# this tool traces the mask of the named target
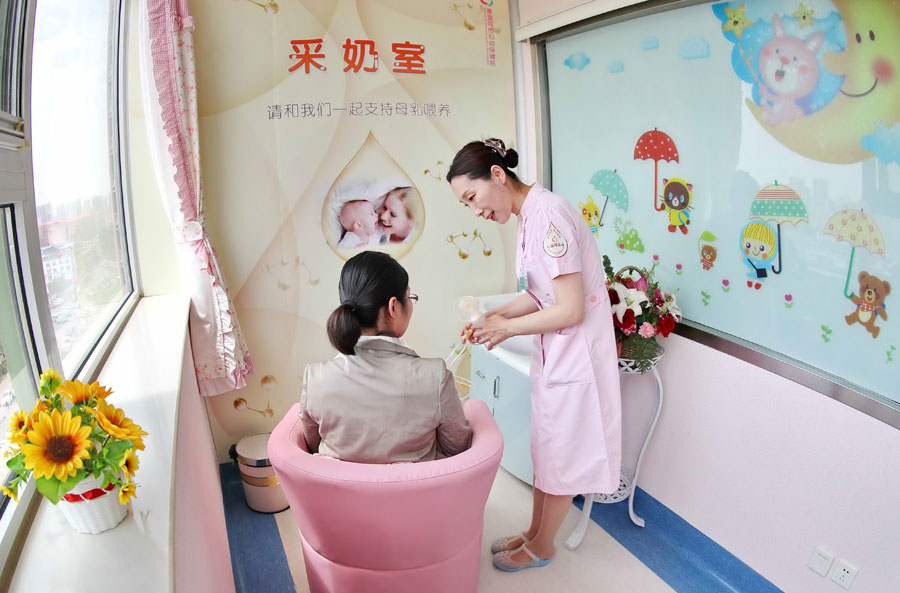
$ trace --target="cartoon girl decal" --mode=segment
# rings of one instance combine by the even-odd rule
[[[745,226],[741,232],[740,243],[743,262],[748,268],[747,279],[747,286],[757,289],[761,287],[773,265],[779,248],[774,228],[767,223],[759,221],[752,221]]]

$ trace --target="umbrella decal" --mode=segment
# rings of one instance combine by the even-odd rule
[[[624,182],[615,170],[604,169],[596,172],[592,177],[590,182],[592,186],[600,192],[605,198],[597,226],[602,227],[602,221],[603,215],[607,206],[610,201],[616,206],[626,212],[628,208],[628,192]]]
[[[634,160],[640,160],[652,159],[654,163],[654,183],[652,191],[655,211],[664,211],[665,205],[658,205],[657,199],[658,175],[658,164],[659,160],[679,162],[678,152],[673,140],[670,136],[654,128],[641,135],[634,148]]]
[[[776,224],[777,231],[778,259],[778,268],[772,267],[772,272],[779,275],[782,270],[782,256],[783,248],[780,234],[781,224],[792,224],[796,226],[801,222],[808,222],[807,208],[797,192],[788,186],[778,184],[777,179],[774,184],[763,188],[758,192],[751,203],[749,220],[755,219]]]
[[[850,300],[855,295],[848,290],[856,248],[863,248],[875,255],[880,255],[884,258],[884,242],[881,232],[874,220],[862,210],[844,209],[832,215],[827,222],[823,232],[834,237],[840,242],[849,242],[852,246],[850,261],[843,294]]]

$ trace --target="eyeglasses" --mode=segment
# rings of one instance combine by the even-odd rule
[[[415,294],[409,294],[406,298],[414,303],[417,303],[419,300],[419,296]]]

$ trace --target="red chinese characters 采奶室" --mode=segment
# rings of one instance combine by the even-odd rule
[[[373,40],[352,40],[348,38],[343,45],[345,66],[344,72],[350,71],[359,72],[361,69],[366,72],[375,72],[378,68],[378,54]],[[366,65],[367,58],[371,58],[370,65]]]
[[[321,52],[323,41],[322,37],[317,39],[295,40],[290,41],[294,52],[289,55],[289,59],[297,60],[297,63],[287,69],[290,73],[302,67],[304,68],[307,74],[312,66],[321,71],[326,71],[325,65],[317,61],[324,58],[325,54]]]
[[[377,72],[379,65],[379,55],[373,40],[354,40],[347,38],[342,46],[344,51],[343,58],[345,65],[343,72]],[[288,58],[297,61],[287,69],[290,73],[302,69],[308,74],[313,68],[325,72],[327,68],[323,62],[325,54],[322,49],[323,38],[307,39],[291,40],[292,51]],[[410,74],[426,74],[424,53],[426,45],[407,42],[391,44],[394,55],[392,72]]]
[[[408,42],[402,43],[396,43],[392,44],[392,49],[395,55],[393,67],[392,71],[396,73],[425,74],[424,57],[425,48],[424,44],[415,44]]]

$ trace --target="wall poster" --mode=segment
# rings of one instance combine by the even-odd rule
[[[444,178],[452,156],[468,141],[493,136],[513,140],[515,127],[509,16],[506,0],[478,0],[469,3],[327,0],[199,0],[192,3],[200,118],[201,158],[207,201],[207,219],[257,371],[244,389],[209,400],[209,410],[220,461],[227,460],[226,449],[243,435],[269,431],[300,395],[300,376],[306,363],[334,356],[324,329],[327,317],[336,306],[339,273],[344,261],[364,248],[390,252],[409,271],[411,289],[421,297],[405,339],[422,356],[445,356],[457,339],[456,301],[461,295],[501,293],[512,274],[515,228],[476,219],[457,202]]]

